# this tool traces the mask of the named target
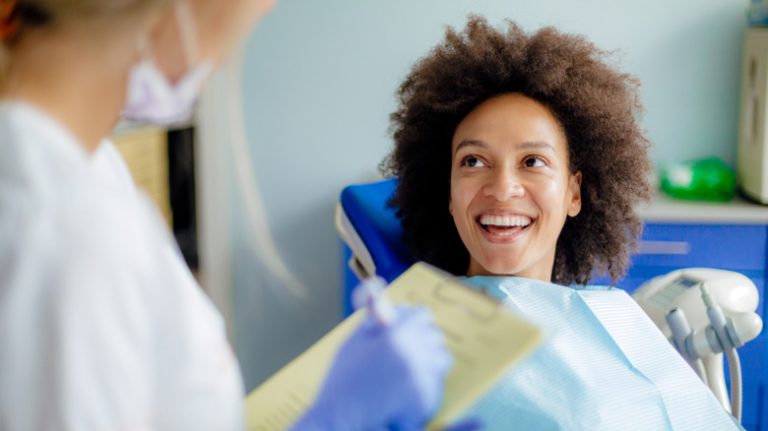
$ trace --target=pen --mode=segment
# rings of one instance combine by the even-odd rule
[[[361,282],[353,292],[353,303],[356,309],[367,307],[368,311],[380,325],[385,326],[389,325],[393,320],[395,316],[395,311],[393,305],[384,294],[384,290],[387,284],[385,280],[377,275],[363,280]]]

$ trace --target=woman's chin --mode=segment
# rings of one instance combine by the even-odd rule
[[[500,262],[488,261],[483,264],[477,265],[472,265],[476,268],[470,267],[468,274],[470,276],[482,275],[485,276],[516,276],[524,270],[519,265],[505,261]]]

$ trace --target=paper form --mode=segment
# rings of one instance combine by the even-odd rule
[[[427,306],[432,310],[437,324],[444,332],[447,346],[454,358],[454,365],[446,380],[443,404],[427,429],[441,429],[455,420],[495,383],[511,365],[530,352],[541,338],[537,328],[514,315],[496,300],[460,283],[457,279],[424,263],[417,263],[392,283],[384,292],[393,302]],[[286,429],[297,420],[314,399],[338,349],[363,318],[366,309],[356,312],[250,394],[246,400],[246,419],[249,431],[273,431]]]

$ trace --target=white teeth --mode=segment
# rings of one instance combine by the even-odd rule
[[[504,216],[484,215],[480,217],[480,224],[487,226],[488,225],[498,226],[505,227],[512,227],[519,226],[524,227],[530,225],[533,219],[525,216]]]

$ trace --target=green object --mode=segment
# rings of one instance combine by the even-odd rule
[[[671,164],[661,170],[661,190],[670,196],[678,199],[715,201],[729,201],[734,197],[736,189],[736,178],[734,170],[716,157]]]

